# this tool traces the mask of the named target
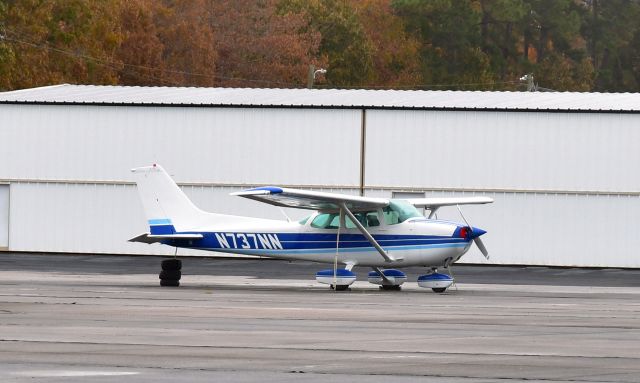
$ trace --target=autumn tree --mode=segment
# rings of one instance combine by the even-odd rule
[[[210,24],[215,34],[215,45],[218,56],[216,72],[219,85],[242,87],[300,87],[306,84],[308,68],[310,64],[323,65],[325,61],[317,56],[321,37],[316,31],[308,29],[304,15],[296,10],[280,8],[277,0],[266,0],[258,2],[251,0],[208,0],[207,7]]]
[[[583,16],[582,32],[587,42],[588,53],[596,72],[595,91],[638,91],[640,87],[640,25],[638,21],[640,17],[640,2],[636,0],[590,0],[584,4],[585,12]]]
[[[479,12],[475,11],[472,0],[442,0],[429,2],[410,0],[394,0],[393,6],[397,13],[403,17],[409,30],[422,41],[420,52],[422,64],[423,79],[427,84],[431,84],[437,89],[486,89],[488,85],[494,82],[495,75],[491,72],[489,57],[480,47],[480,30],[481,18]]]
[[[117,82],[117,70],[121,64],[111,59],[121,40],[117,15],[113,10],[119,8],[119,1],[108,2],[96,2],[89,0],[50,1],[40,0],[25,0],[14,2],[3,2],[0,17],[3,37],[2,48],[2,64],[0,86],[6,89],[21,88],[65,82],[79,83],[112,84]]]
[[[165,0],[164,5],[156,15],[156,28],[159,38],[163,43],[163,60],[165,77],[171,79],[171,82],[189,86],[211,86],[216,85],[215,73],[216,73],[215,63],[217,56],[215,35],[209,23],[210,19],[207,13],[206,0]]]
[[[304,87],[310,63],[328,69],[315,85],[326,87],[384,87],[449,89],[516,90],[524,85],[517,80],[524,74],[533,73],[537,83],[543,88],[578,91],[639,91],[640,84],[640,0],[223,0],[0,0],[0,89],[5,90],[63,83],[185,86]]]
[[[120,11],[120,21],[123,34],[123,40],[116,53],[117,57],[124,63],[119,73],[120,77],[120,83],[124,85],[172,85],[169,80],[163,78],[163,71],[164,67],[163,56],[164,45],[158,35],[155,20],[155,15],[159,6],[157,2],[150,0],[126,1]]]
[[[528,56],[523,45],[524,35],[521,28],[530,12],[530,8],[524,0],[477,0],[473,7],[480,13],[480,31],[481,49],[488,56],[492,72],[503,84],[507,84],[523,74],[531,71],[531,67],[528,63]],[[504,88],[512,88],[509,84]]]
[[[205,0],[178,0],[172,1],[140,0],[130,0],[123,5],[120,15],[124,39],[117,52],[118,59],[125,63],[120,73],[121,83],[129,85],[170,85],[193,86],[212,86],[216,84],[215,74],[216,52],[214,35],[209,23]]]
[[[543,87],[555,90],[563,90],[578,91],[591,89],[593,82],[593,66],[586,56],[585,41],[580,34],[580,7],[574,0],[525,0],[531,9],[526,20],[525,33],[534,48],[534,57],[530,57],[530,60],[536,59],[532,69],[538,81]]]
[[[328,71],[326,75],[326,85],[332,87],[361,86],[369,82],[373,77],[373,67],[372,48],[368,40],[364,29],[353,6],[348,2],[340,0],[281,0],[280,5],[281,12],[293,12],[305,15],[307,26],[305,30],[315,31],[321,38],[319,48],[320,55],[325,58]]]
[[[422,82],[419,52],[420,44],[417,39],[406,32],[404,22],[399,16],[395,14],[391,6],[391,0],[354,0],[353,3],[359,20],[363,28],[371,53],[373,72],[370,79],[362,85],[377,87],[414,87]]]

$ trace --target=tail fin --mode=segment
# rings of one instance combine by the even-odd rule
[[[151,235],[173,234],[193,228],[202,221],[203,216],[207,214],[195,206],[160,165],[155,164],[151,166],[136,168],[131,170],[135,175],[137,187],[142,201],[146,217],[150,226]]]

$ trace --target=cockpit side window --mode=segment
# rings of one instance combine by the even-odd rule
[[[330,229],[337,229],[339,225],[339,213],[322,213],[317,215],[313,220],[310,225],[315,228]],[[379,226],[380,224],[376,211],[372,212],[358,212],[354,213],[355,218],[365,227],[372,227]],[[357,227],[348,216],[345,216],[345,225],[347,229],[353,229]]]
[[[297,222],[301,225],[306,225],[307,221],[309,220],[310,216],[308,216],[304,218]]]
[[[313,220],[310,225],[315,228],[328,228],[328,227],[335,218],[338,215],[334,214],[325,213],[321,214],[318,214]]]
[[[392,225],[400,223],[399,218],[399,213],[393,210],[389,207],[388,207],[384,209],[383,210],[383,214],[385,222],[388,225]]]
[[[376,212],[367,212],[366,215],[366,227],[375,227],[380,226],[380,222],[379,220],[378,213]]]

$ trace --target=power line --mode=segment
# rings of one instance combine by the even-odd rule
[[[421,84],[401,86],[394,86],[393,89],[406,89],[408,90],[420,88],[439,88],[456,87],[479,86],[505,85],[508,84],[520,84],[520,81],[514,81],[489,82],[475,83],[461,83],[439,84]],[[373,85],[371,86],[364,86],[360,89],[388,89],[388,86],[377,86]],[[316,87],[322,87],[321,85]]]
[[[47,43],[41,44],[31,41],[24,40],[25,33],[20,39],[20,34],[16,31],[5,27],[5,34],[0,36],[0,40],[27,45],[32,47],[57,53],[80,59],[88,60],[93,62],[98,65],[117,71],[122,71],[126,74],[135,75],[144,79],[157,81],[165,85],[184,86],[179,80],[174,81],[148,73],[137,71],[134,72],[130,69],[135,69],[147,71],[206,78],[213,80],[217,80],[234,81],[268,85],[276,85],[294,88],[302,88],[302,84],[279,81],[257,79],[253,79],[215,75],[185,71],[159,68],[122,62],[118,62],[102,59],[53,46]],[[459,83],[439,84],[422,84],[395,86],[392,87],[371,85],[365,86],[353,86],[343,89],[353,89],[408,90],[436,88],[489,87],[499,85],[520,84],[520,81],[501,81],[499,82]],[[318,84],[315,88],[341,88],[335,86]],[[10,37],[9,33],[14,36],[19,37]]]
[[[89,60],[94,62],[99,65],[107,67],[116,70],[120,70],[120,67],[127,68],[181,75],[207,78],[213,80],[241,81],[254,83],[284,85],[292,87],[303,87],[299,84],[277,81],[257,79],[252,79],[214,75],[185,71],[159,68],[121,62],[117,62],[101,59],[80,53],[67,50],[48,44],[39,44],[31,41],[27,41],[22,39],[5,35],[2,40],[28,45],[36,48],[54,52],[81,59]],[[171,82],[163,78],[151,75],[135,72],[139,75],[149,77],[156,80],[174,85],[181,85],[176,82]],[[17,32],[10,29],[5,29],[13,35],[19,35]]]

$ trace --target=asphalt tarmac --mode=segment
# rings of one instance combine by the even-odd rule
[[[406,269],[409,279],[402,291],[381,291],[365,281],[367,269],[355,269],[360,276],[351,291],[335,292],[313,281],[314,272],[328,267],[311,263],[221,258],[185,258],[180,288],[158,287],[159,257],[96,256],[0,253],[0,382],[374,382],[640,382],[640,270],[457,266],[453,269],[458,285],[442,295],[418,287],[414,279],[427,270],[419,268]]]

